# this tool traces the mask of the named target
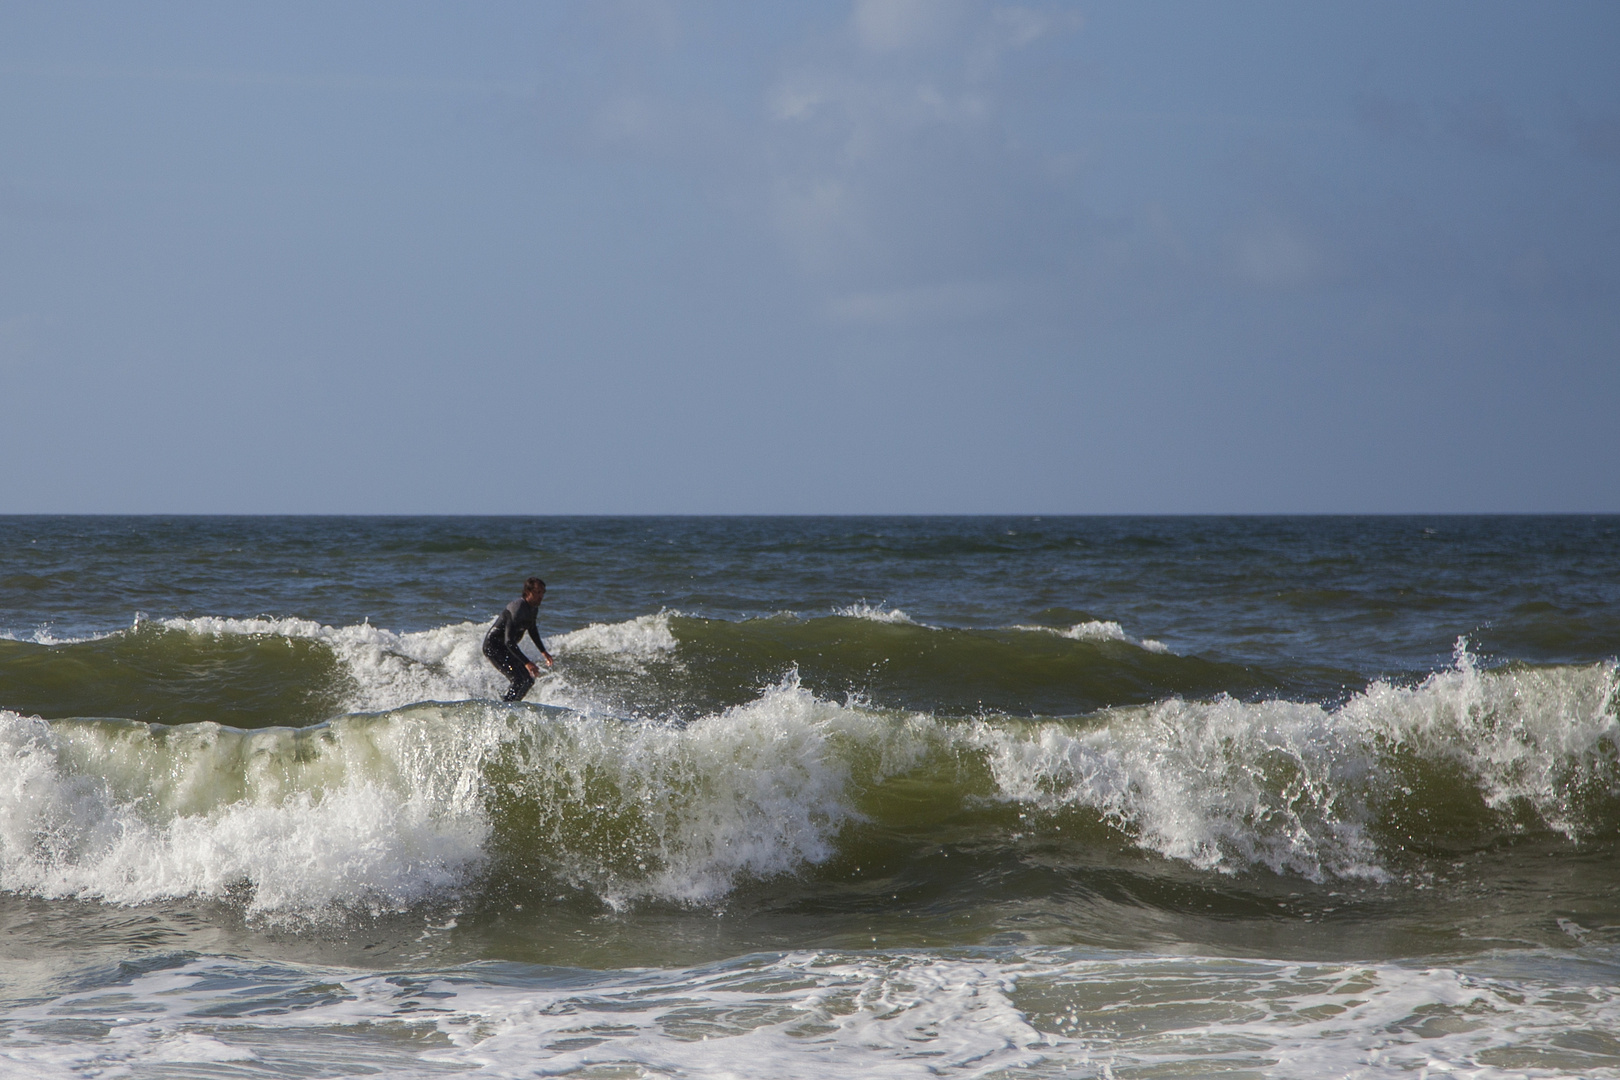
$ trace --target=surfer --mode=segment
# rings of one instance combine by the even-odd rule
[[[517,648],[526,632],[531,637],[548,666],[553,665],[553,659],[537,631],[537,612],[545,594],[546,584],[536,576],[526,579],[520,599],[512,601],[499,614],[483,642],[483,653],[512,683],[503,697],[504,701],[513,702],[521,700],[532,687],[538,674],[538,667]]]

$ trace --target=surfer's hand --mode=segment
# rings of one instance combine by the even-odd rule
[[[548,652],[543,654],[546,663],[548,667],[553,666],[553,657]]]
[[[538,676],[539,673],[537,665],[532,662],[526,662],[526,667],[531,676]]]

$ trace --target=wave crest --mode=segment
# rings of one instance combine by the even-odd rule
[[[1170,652],[1169,648],[1159,641],[1151,639],[1138,639],[1128,635],[1120,623],[1109,620],[1088,620],[1063,628],[1028,625],[1016,625],[1013,629],[1027,632],[1050,633],[1072,640],[1085,641],[1116,641],[1130,644],[1147,651],[1162,654]]]
[[[0,756],[10,779],[0,794],[0,888],[47,897],[79,897],[134,904],[168,897],[226,898],[244,884],[250,887],[249,912],[309,914],[332,906],[398,909],[455,890],[481,865],[488,824],[476,791],[463,782],[489,753],[489,730],[433,724],[430,716],[350,717],[319,728],[242,731],[208,723],[169,728],[129,722],[77,721],[51,723],[0,711]]]
[[[1455,666],[1408,688],[1380,681],[1336,708],[1282,700],[1243,702],[1224,696],[1203,702],[1172,698],[1150,705],[1105,711],[1102,726],[1082,731],[1052,722],[1021,733],[997,724],[979,724],[974,736],[992,768],[1001,798],[1053,811],[1082,807],[1098,814],[1147,850],[1206,869],[1230,871],[1260,868],[1319,881],[1325,877],[1385,879],[1387,856],[1408,846],[1422,850],[1481,844],[1500,834],[1543,828],[1575,841],[1620,833],[1620,721],[1617,717],[1617,668],[1613,662],[1586,667],[1483,671],[1460,642]]]
[[[952,835],[1016,857],[1021,836],[1098,844],[1101,834],[1064,829],[1063,816],[1081,812],[1104,824],[1117,843],[1208,871],[1380,880],[1399,872],[1402,852],[1464,847],[1535,829],[1576,842],[1620,835],[1620,733],[1616,665],[1483,671],[1463,649],[1455,666],[1411,687],[1380,683],[1334,707],[1299,702],[1165,699],[1069,721],[946,718],[818,697],[792,673],[751,700],[686,724],[628,721],[540,704],[424,703],[301,729],[236,730],[209,723],[166,726],[124,721],[52,721],[0,713],[0,888],[46,896],[83,896],[130,904],[169,896],[228,897],[246,886],[252,912],[305,914],[332,906],[395,908],[456,894],[489,874],[547,889],[566,882],[619,907],[642,900],[716,904],[740,884],[825,864],[871,827],[924,851],[941,842],[934,823],[949,821]],[[1015,836],[999,806],[1023,810]]]

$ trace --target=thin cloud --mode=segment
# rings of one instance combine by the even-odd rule
[[[899,326],[911,324],[972,321],[1003,312],[1012,304],[1012,292],[1006,285],[994,282],[951,282],[940,284],[890,290],[857,292],[835,297],[827,305],[828,317],[836,323]]]
[[[1240,279],[1267,288],[1299,288],[1313,283],[1321,277],[1327,262],[1316,247],[1297,229],[1275,220],[1253,222],[1238,233],[1233,242],[1232,266]]]
[[[911,49],[936,43],[948,34],[959,15],[959,5],[948,0],[856,0],[850,22],[857,42],[865,50],[876,54]]]
[[[1028,8],[969,9],[905,0],[864,0],[851,9],[856,49],[824,49],[782,73],[764,97],[774,216],[780,238],[801,269],[834,294],[826,310],[839,322],[921,319],[950,312],[951,303],[933,304],[939,279],[980,281],[999,272],[1028,277],[1033,263],[1062,261],[1052,254],[1074,219],[1082,218],[1073,170],[1056,166],[1052,153],[1019,146],[1004,122],[1016,103],[1005,99],[998,64],[1003,56],[1079,26],[1078,17]],[[880,67],[871,62],[874,53],[888,57]]]

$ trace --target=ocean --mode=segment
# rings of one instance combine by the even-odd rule
[[[1620,516],[1448,517],[494,517],[0,517],[0,1076],[53,1077],[1196,1077],[1620,1077]],[[539,626],[558,662],[518,705],[479,650],[482,634],[531,573],[549,582]]]

